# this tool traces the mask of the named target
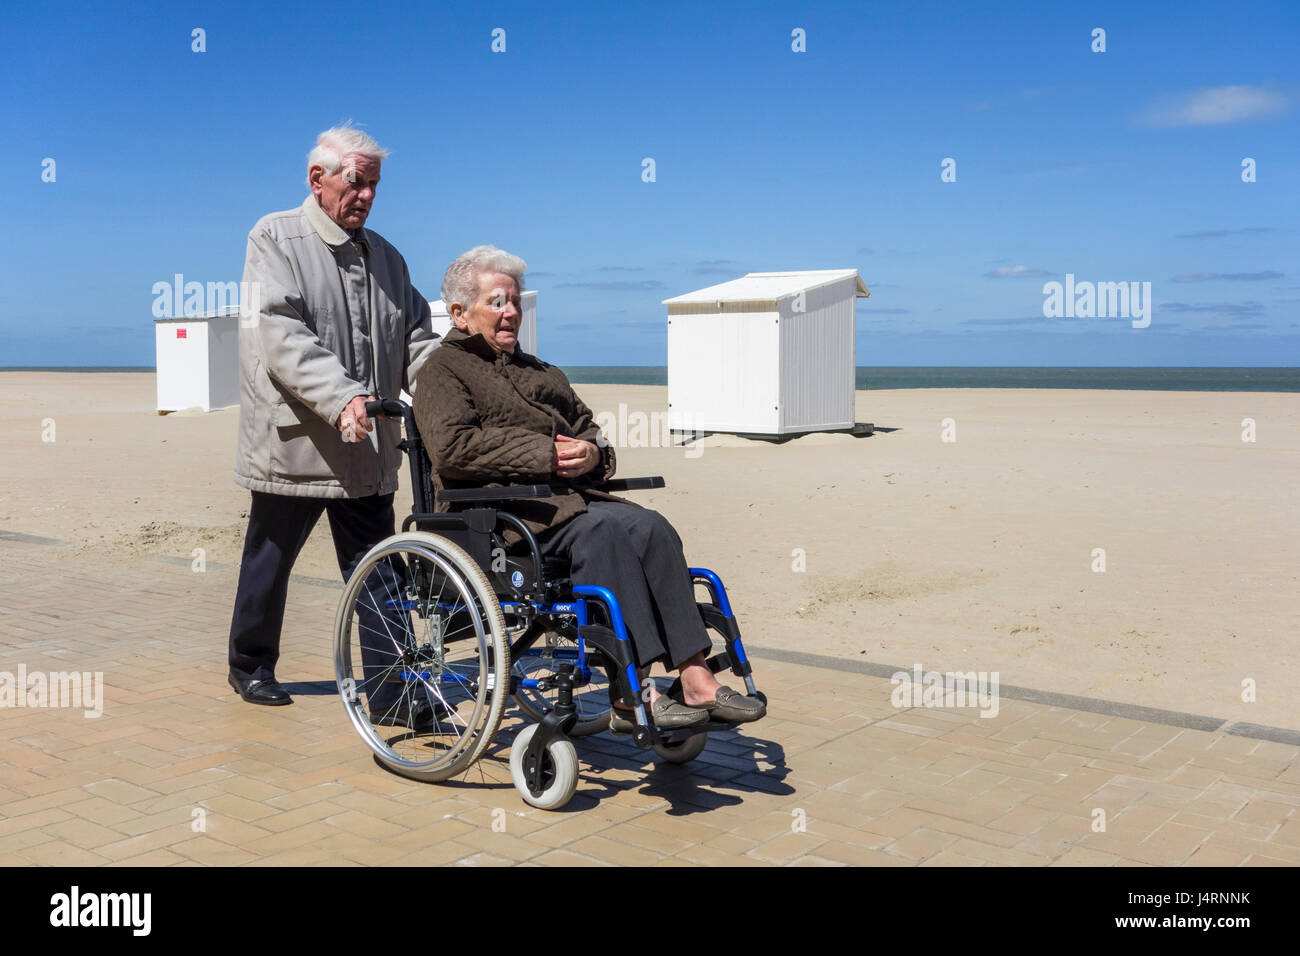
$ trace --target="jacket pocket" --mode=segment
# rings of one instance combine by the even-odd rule
[[[271,479],[292,482],[318,482],[334,480],[346,487],[351,479],[352,446],[344,442],[338,430],[317,416],[303,404],[296,402],[282,402],[271,407],[269,436]]]
[[[313,421],[323,421],[303,404],[298,402],[278,402],[272,406],[272,423],[278,427],[292,427],[309,424]]]

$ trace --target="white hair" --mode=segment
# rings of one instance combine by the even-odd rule
[[[389,151],[380,146],[375,140],[363,131],[354,127],[350,122],[334,127],[319,134],[316,145],[307,156],[308,173],[313,165],[322,165],[327,175],[335,175],[340,169],[344,158],[352,154],[371,158],[381,162],[389,156]]]
[[[491,245],[479,245],[463,253],[455,259],[446,271],[441,289],[443,302],[449,311],[453,303],[459,302],[468,310],[476,303],[479,296],[478,275],[485,272],[506,274],[514,279],[521,294],[525,288],[523,276],[527,268],[526,262],[518,257]]]

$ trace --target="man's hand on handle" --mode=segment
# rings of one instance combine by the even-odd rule
[[[558,477],[569,479],[578,477],[588,472],[597,466],[601,459],[600,451],[595,444],[563,435],[558,435],[555,440],[556,462],[556,473]]]
[[[359,442],[365,440],[369,435],[373,427],[365,409],[366,403],[376,401],[375,396],[355,396],[341,413],[337,424],[345,442]]]

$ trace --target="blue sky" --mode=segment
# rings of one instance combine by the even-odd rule
[[[178,273],[199,282],[239,280],[247,231],[261,215],[302,202],[306,155],[320,129],[352,118],[392,151],[369,224],[401,249],[423,294],[434,300],[446,265],[463,249],[488,241],[525,257],[539,299],[541,356],[562,365],[663,364],[666,360],[665,298],[754,271],[858,267],[874,295],[858,305],[858,365],[1295,365],[1300,355],[1300,4],[1292,3],[1069,4],[591,4],[430,4],[411,9],[322,2],[311,4],[26,4],[8,11],[0,51],[8,147],[0,158],[18,213],[1,241],[11,280],[0,288],[0,365],[152,365],[154,284]],[[1151,282],[1154,311],[1149,329],[1124,320],[1045,318],[1043,284],[1069,274],[1094,282]],[[944,158],[956,160],[956,182],[940,181]],[[1241,181],[1243,158],[1256,160],[1256,182]],[[491,52],[493,29],[505,29],[506,52]],[[192,52],[192,29],[205,30],[206,53]],[[806,52],[792,51],[794,28],[806,31]],[[655,182],[642,181],[643,158],[655,159]],[[1096,27],[1105,29],[1106,52],[1091,51]],[[55,182],[42,182],[44,159],[55,160]]]

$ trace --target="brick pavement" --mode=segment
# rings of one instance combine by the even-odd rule
[[[489,755],[461,779],[433,785],[404,780],[381,769],[349,726],[333,689],[329,635],[338,589],[298,580],[291,585],[280,677],[296,694],[294,707],[262,708],[242,704],[225,683],[225,651],[235,574],[231,567],[192,572],[187,563],[148,559],[98,563],[54,543],[0,538],[8,573],[0,584],[0,672],[103,671],[103,716],[88,719],[79,708],[0,709],[0,863],[11,865],[462,864],[815,865],[1300,865],[1300,749],[1296,745],[1005,698],[995,719],[980,718],[974,709],[894,708],[887,678],[760,658],[755,674],[773,702],[770,717],[738,732],[713,735],[703,755],[686,766],[669,765],[607,733],[579,741],[579,792],[563,812],[541,812],[525,805],[509,782],[508,747],[522,721],[511,711]]]

